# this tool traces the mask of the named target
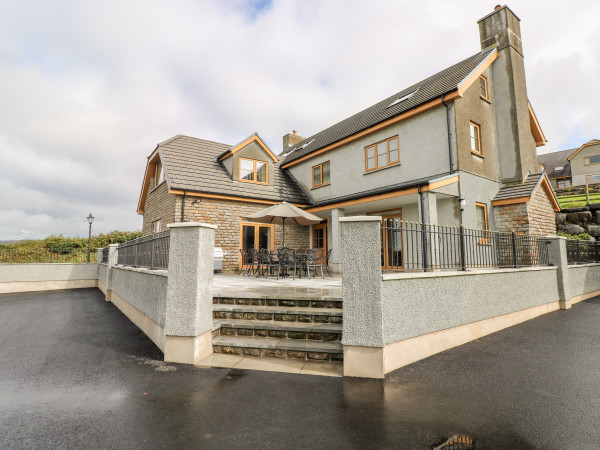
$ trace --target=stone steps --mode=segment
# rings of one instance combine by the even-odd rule
[[[338,308],[285,307],[277,306],[230,305],[226,305],[218,304],[213,306],[213,319],[218,320],[234,319],[241,320],[271,320],[287,322],[320,323],[342,323],[342,310]]]
[[[285,339],[272,337],[240,336],[229,336],[221,335],[213,338],[213,348],[215,353],[231,354],[286,358],[329,361],[339,361],[343,360],[343,348],[340,342],[332,342],[308,340]]]
[[[341,341],[342,329],[342,324],[334,323],[319,323],[287,322],[272,320],[244,320],[226,319],[224,320],[214,320],[213,323],[220,328],[220,335],[237,336],[250,336],[265,337],[286,338],[298,340],[335,341]]]
[[[292,299],[280,298],[248,298],[226,297],[213,297],[213,304],[228,305],[259,306],[285,307],[325,308],[340,309],[342,308],[342,300],[338,298],[314,299],[316,298],[296,298]]]

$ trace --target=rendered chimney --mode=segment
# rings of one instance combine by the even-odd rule
[[[300,136],[297,134],[297,130],[292,130],[294,131],[283,136],[283,151],[285,151],[290,147],[291,147],[307,138]]]
[[[520,20],[509,7],[503,5],[478,21],[482,49],[496,48],[499,56],[489,69],[491,77],[489,79],[496,119],[496,147],[498,154],[498,165],[500,172],[500,177],[503,182],[521,181],[530,173],[536,173],[537,169],[536,144],[531,132],[522,42],[521,41]]]

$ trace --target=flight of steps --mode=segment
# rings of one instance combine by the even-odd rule
[[[216,353],[328,361],[343,361],[343,349],[341,344],[342,330],[342,299],[311,300],[297,299],[275,299],[217,297],[213,298],[213,348]]]

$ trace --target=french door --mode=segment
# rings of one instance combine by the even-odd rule
[[[259,224],[242,222],[240,229],[240,248],[246,251],[251,248],[273,250],[274,246],[274,224]],[[240,268],[244,268],[244,264],[240,253],[239,266]]]
[[[312,225],[312,248],[319,248],[323,250],[323,263],[327,262],[326,261],[327,245],[327,223],[321,223],[323,224]]]
[[[403,266],[403,256],[402,251],[403,247],[402,238],[402,232],[396,226],[396,220],[402,220],[402,214],[400,213],[388,215],[382,216],[382,254],[381,261],[382,269],[385,270],[401,269]]]

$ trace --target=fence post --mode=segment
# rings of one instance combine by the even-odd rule
[[[580,247],[580,241],[581,240],[577,239],[577,246],[576,244],[577,250],[577,264],[581,264]]]
[[[427,229],[427,225],[423,223],[421,225],[422,238],[423,254],[422,253],[423,259],[423,270],[427,272],[428,266],[428,246]]]
[[[557,285],[559,301],[559,305],[561,309],[569,309],[571,306],[571,301],[569,278],[568,260],[567,253],[567,240],[565,237],[555,236],[547,237],[549,263],[558,268],[557,273]]]
[[[343,317],[344,375],[371,378],[384,378],[384,362],[383,349],[384,345],[383,324],[381,251],[382,241],[381,236],[382,217],[377,216],[340,217],[341,245],[341,253],[343,269],[342,292],[344,304]]]
[[[512,232],[511,236],[512,240],[513,260],[513,266],[514,268],[518,268],[517,248],[516,237],[516,233],[514,232]]]
[[[151,264],[150,269],[153,270],[154,270],[154,259],[155,239],[153,234],[151,244]]]
[[[462,272],[467,270],[466,251],[465,232],[464,225],[460,225],[460,252],[461,264],[461,268]]]
[[[164,332],[165,336],[164,357],[165,361],[193,364],[212,354],[213,300],[213,286],[215,225],[191,222],[169,224],[170,238],[167,291]]]

